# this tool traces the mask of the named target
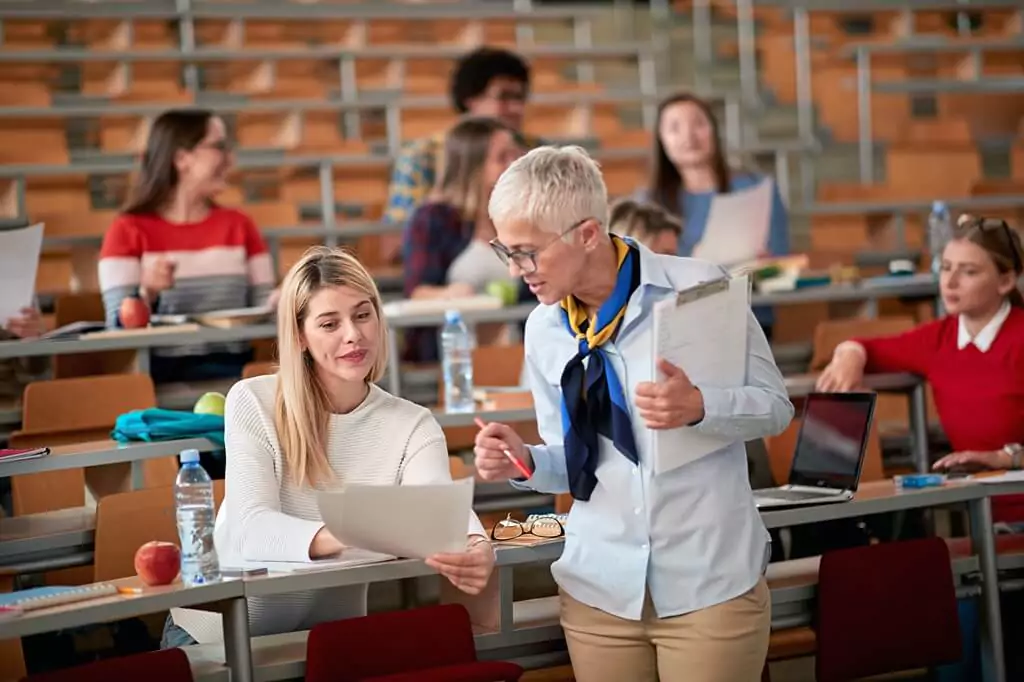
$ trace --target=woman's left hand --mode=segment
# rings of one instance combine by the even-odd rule
[[[487,584],[493,569],[495,561],[494,551],[489,542],[478,541],[462,553],[444,553],[432,555],[426,559],[426,564],[448,579],[456,588],[470,595],[476,595],[481,593]]]
[[[702,393],[691,383],[685,371],[660,358],[657,365],[664,377],[660,382],[640,382],[636,388],[635,402],[639,415],[649,429],[672,429],[700,422],[704,417],[704,406]]]
[[[1013,465],[1011,456],[1002,450],[995,451],[966,451],[956,452],[946,456],[934,463],[933,468],[937,470],[966,470],[970,471],[1010,469]]]

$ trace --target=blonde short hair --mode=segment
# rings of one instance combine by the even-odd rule
[[[491,219],[497,225],[522,220],[546,232],[562,233],[574,224],[589,219],[597,221],[604,229],[608,230],[608,206],[607,189],[598,164],[580,146],[542,146],[532,150],[512,163],[500,177],[491,194],[488,208]]]
[[[279,366],[275,411],[275,425],[288,473],[297,485],[309,484],[315,486],[331,480],[333,476],[326,454],[328,424],[331,411],[326,393],[317,376],[313,360],[303,348],[302,332],[311,299],[320,290],[327,287],[347,286],[368,297],[380,322],[376,358],[365,379],[367,383],[378,381],[383,375],[388,363],[388,329],[382,314],[381,298],[373,278],[356,257],[342,249],[317,246],[308,249],[289,271],[283,280],[277,314]]]

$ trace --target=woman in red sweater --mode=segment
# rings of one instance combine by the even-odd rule
[[[963,216],[943,254],[939,288],[948,316],[897,336],[847,341],[837,346],[832,360],[817,381],[821,391],[848,391],[860,386],[864,373],[909,372],[923,376],[931,384],[939,417],[954,452],[935,463],[936,469],[984,468],[1003,469],[1021,466],[1021,445],[1024,441],[1024,300],[1017,282],[1024,270],[1024,253],[1019,235],[1002,220]],[[1024,519],[1024,500],[1013,500],[1022,508],[1010,512],[1005,501],[996,507]],[[1007,513],[997,515],[1008,521]]]
[[[242,212],[215,204],[214,197],[225,189],[233,160],[222,119],[205,110],[170,110],[159,116],[152,125],[137,180],[127,205],[105,235],[98,271],[108,327],[120,326],[119,309],[125,297],[142,296],[157,314],[189,314],[269,304],[275,280],[270,255],[257,226]],[[223,343],[154,349],[151,370],[155,382],[182,381],[238,376],[252,354],[247,343]]]

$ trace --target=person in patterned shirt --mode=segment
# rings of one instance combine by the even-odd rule
[[[530,85],[529,66],[516,54],[503,49],[482,47],[463,56],[456,64],[451,76],[450,91],[453,106],[460,115],[495,118],[517,133],[522,146],[528,149],[541,145],[541,140],[522,134],[524,112]],[[386,209],[383,218],[385,223],[403,226],[403,234],[384,235],[381,240],[381,254],[386,262],[395,262],[400,254],[402,242],[407,238],[409,220],[417,207],[425,202],[439,175],[438,167],[443,155],[446,129],[432,136],[412,141],[404,146],[393,165]]]

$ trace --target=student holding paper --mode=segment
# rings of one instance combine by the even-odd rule
[[[716,117],[707,103],[694,95],[683,93],[667,98],[659,106],[654,144],[653,171],[645,192],[646,197],[680,218],[685,226],[679,246],[679,256],[690,256],[706,234],[708,216],[715,195],[753,188],[765,179],[761,174],[735,171],[729,167],[722,144]],[[761,257],[787,255],[790,250],[788,214],[776,184],[773,191],[768,227],[768,237]],[[758,307],[754,311],[770,340],[774,318],[771,307]]]
[[[854,391],[868,372],[908,372],[924,376],[932,387],[940,421],[955,452],[935,462],[936,469],[998,469],[1021,468],[1024,445],[1024,298],[1018,285],[1024,270],[1024,252],[1019,235],[1003,220],[961,216],[951,241],[944,248],[939,279],[940,292],[947,316],[892,337],[854,339],[837,345],[831,362],[817,380],[819,391]],[[995,498],[992,511],[997,521],[1024,522],[1024,496],[1014,495]]]
[[[743,441],[781,433],[794,413],[763,332],[747,309],[747,380],[735,389],[694,385],[683,370],[653,357],[653,305],[697,284],[724,277],[722,268],[706,262],[657,254],[608,232],[607,190],[597,165],[578,147],[541,147],[514,162],[497,183],[488,206],[499,236],[492,245],[513,275],[522,277],[541,303],[526,322],[525,365],[543,443],[529,446],[507,425],[491,422],[478,432],[475,450],[477,471],[486,481],[515,480],[515,485],[549,493],[571,493],[575,501],[568,517],[564,552],[551,569],[561,591],[561,618],[578,682],[759,680],[766,654],[770,625],[769,591],[763,575],[769,557],[769,538],[751,495]],[[684,429],[728,441],[724,447],[656,476],[651,430]],[[509,458],[515,457],[533,473],[525,480]]]
[[[381,299],[371,276],[354,257],[343,251],[314,246],[291,269],[284,281],[278,312],[280,366],[277,374],[244,380],[232,387],[227,399],[225,425],[227,460],[225,497],[216,521],[215,542],[222,564],[237,560],[301,562],[345,553],[345,547],[324,527],[315,493],[347,483],[373,485],[450,483],[445,436],[428,409],[386,393],[376,385],[387,364],[387,328],[381,313]],[[320,622],[366,614],[367,587],[361,585],[248,600],[252,636],[307,629]],[[494,552],[478,519],[470,513],[465,552],[432,556],[426,562],[462,591],[476,595],[486,585],[494,564]],[[223,637],[218,615],[176,608],[165,632],[164,646],[177,646],[190,641],[218,641]]]

